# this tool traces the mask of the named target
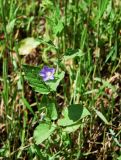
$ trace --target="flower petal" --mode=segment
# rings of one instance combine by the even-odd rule
[[[43,77],[43,81],[48,81],[49,79],[49,77]]]
[[[42,71],[40,71],[39,75],[43,77],[46,76],[46,73]]]
[[[48,66],[44,66],[42,70],[41,70],[39,74],[43,79],[43,81],[51,80],[55,79],[54,78],[55,69],[53,68],[49,68]]]
[[[55,73],[55,69],[54,68],[50,68],[50,71],[53,75]]]
[[[54,76],[50,76],[52,77],[49,77],[49,79],[54,80]]]

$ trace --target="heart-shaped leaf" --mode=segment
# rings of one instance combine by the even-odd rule
[[[34,131],[34,136],[33,136],[35,140],[36,144],[40,144],[41,143],[45,140],[52,134],[56,127],[54,124],[53,124],[42,123],[38,125]]]
[[[75,124],[80,120],[85,117],[91,114],[90,113],[85,107],[84,107],[80,104],[74,104],[72,105],[68,106],[70,107],[64,108],[64,109],[62,113],[63,114],[63,118],[59,119],[58,121],[58,125],[63,126],[67,126]]]

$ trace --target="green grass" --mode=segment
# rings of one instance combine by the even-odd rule
[[[0,159],[4,160],[8,159],[12,160],[17,159],[44,160],[92,160],[120,160],[121,158],[121,4],[120,0],[67,0],[41,0],[26,0],[0,0],[0,89]],[[25,64],[41,68],[45,65],[56,68],[57,79],[60,79],[56,91],[46,95],[36,92],[31,84],[31,78],[33,78],[32,84],[38,81],[38,77],[34,76],[31,71],[27,80],[23,66]],[[74,106],[78,104],[85,108],[85,114],[89,111],[90,115],[87,115],[78,121],[74,121],[77,125],[66,126],[66,122],[69,122],[79,114],[76,109],[70,110],[69,121],[65,121],[64,125],[60,124],[60,119],[62,119],[64,110],[69,106]],[[52,125],[56,128],[50,136],[38,144],[33,136],[37,126],[40,124],[46,124],[47,127]],[[31,48],[34,42],[28,46],[24,46],[21,41],[28,37],[32,37],[40,43],[35,47]],[[65,71],[65,75],[63,79],[58,75]],[[23,54],[20,54],[20,46],[24,47]],[[38,139],[44,138],[45,134],[43,132],[43,136]],[[71,134],[66,131],[71,129]],[[45,88],[49,84],[43,84]],[[40,130],[35,133],[38,133],[45,130]],[[49,85],[55,87],[54,83]]]

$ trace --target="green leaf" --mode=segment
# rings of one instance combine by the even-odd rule
[[[98,24],[97,23],[99,20],[103,15],[106,10],[107,6],[108,6],[109,0],[104,0],[106,1],[98,1],[98,5],[99,5],[97,12],[97,17],[95,17],[94,24]]]
[[[80,120],[85,117],[91,114],[90,113],[85,107],[84,107],[80,104],[75,104],[71,105],[69,107],[65,108],[64,109],[62,113],[63,116],[64,117],[58,120],[58,125],[63,126],[67,126],[75,124]]]
[[[27,100],[23,97],[22,96],[22,100],[24,104],[31,113],[35,116],[34,112],[31,107]]]
[[[16,19],[14,19],[8,23],[6,27],[6,30],[9,35],[12,31],[13,33],[13,31],[15,25]]]
[[[115,52],[115,48],[113,47],[112,47],[110,52],[109,53],[106,57],[105,63],[107,63],[108,60],[112,57],[113,57],[113,56]]]
[[[76,124],[74,125],[68,126],[63,129],[64,132],[71,133],[76,131],[80,126],[80,124]]]
[[[117,160],[121,160],[121,154],[117,159]]]
[[[53,27],[54,34],[56,35],[62,32],[62,31],[64,27],[62,22],[60,21],[59,20],[58,24]]]
[[[95,77],[94,80],[98,82],[101,82],[103,84],[100,88],[100,89],[104,89],[106,87],[110,88],[110,90],[111,88],[114,93],[115,91],[115,87],[109,82],[97,77]]]
[[[47,48],[52,49],[56,49],[54,50],[58,51],[58,49],[53,43],[50,39],[46,38],[42,39],[43,38],[39,38],[38,41],[42,44],[46,45],[46,48],[43,50],[49,49]]]
[[[109,125],[109,123],[102,113],[99,111],[95,109],[94,109],[99,118],[106,124]]]
[[[121,143],[119,142],[117,137],[115,133],[112,129],[109,129],[109,130],[111,134],[113,139],[118,146],[121,147]]]
[[[55,120],[59,117],[58,116],[55,104],[54,102],[50,102],[47,109],[48,109],[48,113],[50,118],[52,119],[50,120]]]
[[[56,127],[54,124],[50,124],[42,123],[38,125],[34,131],[34,136],[33,136],[35,140],[36,144],[40,144],[41,143],[45,140],[52,134]]]
[[[76,49],[76,50],[69,48],[68,48],[64,55],[63,59],[64,57],[64,61],[65,60],[71,59],[77,57],[77,56],[80,57],[84,55],[80,49]]]
[[[40,68],[39,67],[35,67],[26,65],[23,65],[23,69],[25,73],[25,79],[29,82],[30,86],[34,88],[36,92],[38,92],[42,94],[49,94],[50,92],[50,90],[48,86],[42,81],[40,75],[39,77]]]
[[[39,44],[40,46],[40,41],[32,37],[27,37],[29,38],[26,38],[21,41],[20,41],[18,50],[20,55],[27,55],[31,53],[33,49],[35,49]]]
[[[52,31],[54,35],[56,35],[60,34],[63,30],[64,29],[63,20],[61,15],[59,6],[57,4],[56,7],[53,7],[53,16],[49,15],[51,16],[46,17],[47,19],[47,21],[51,27],[51,31]]]
[[[49,86],[51,91],[56,91],[57,88],[60,82],[64,77],[65,73],[63,70],[60,74],[55,74],[55,76],[53,77],[55,77],[53,81],[47,81],[46,84],[47,85]]]

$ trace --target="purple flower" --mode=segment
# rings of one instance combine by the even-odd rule
[[[39,75],[42,77],[43,81],[53,80],[54,78],[55,69],[54,68],[50,68],[46,66],[45,65],[41,71],[40,71]]]

